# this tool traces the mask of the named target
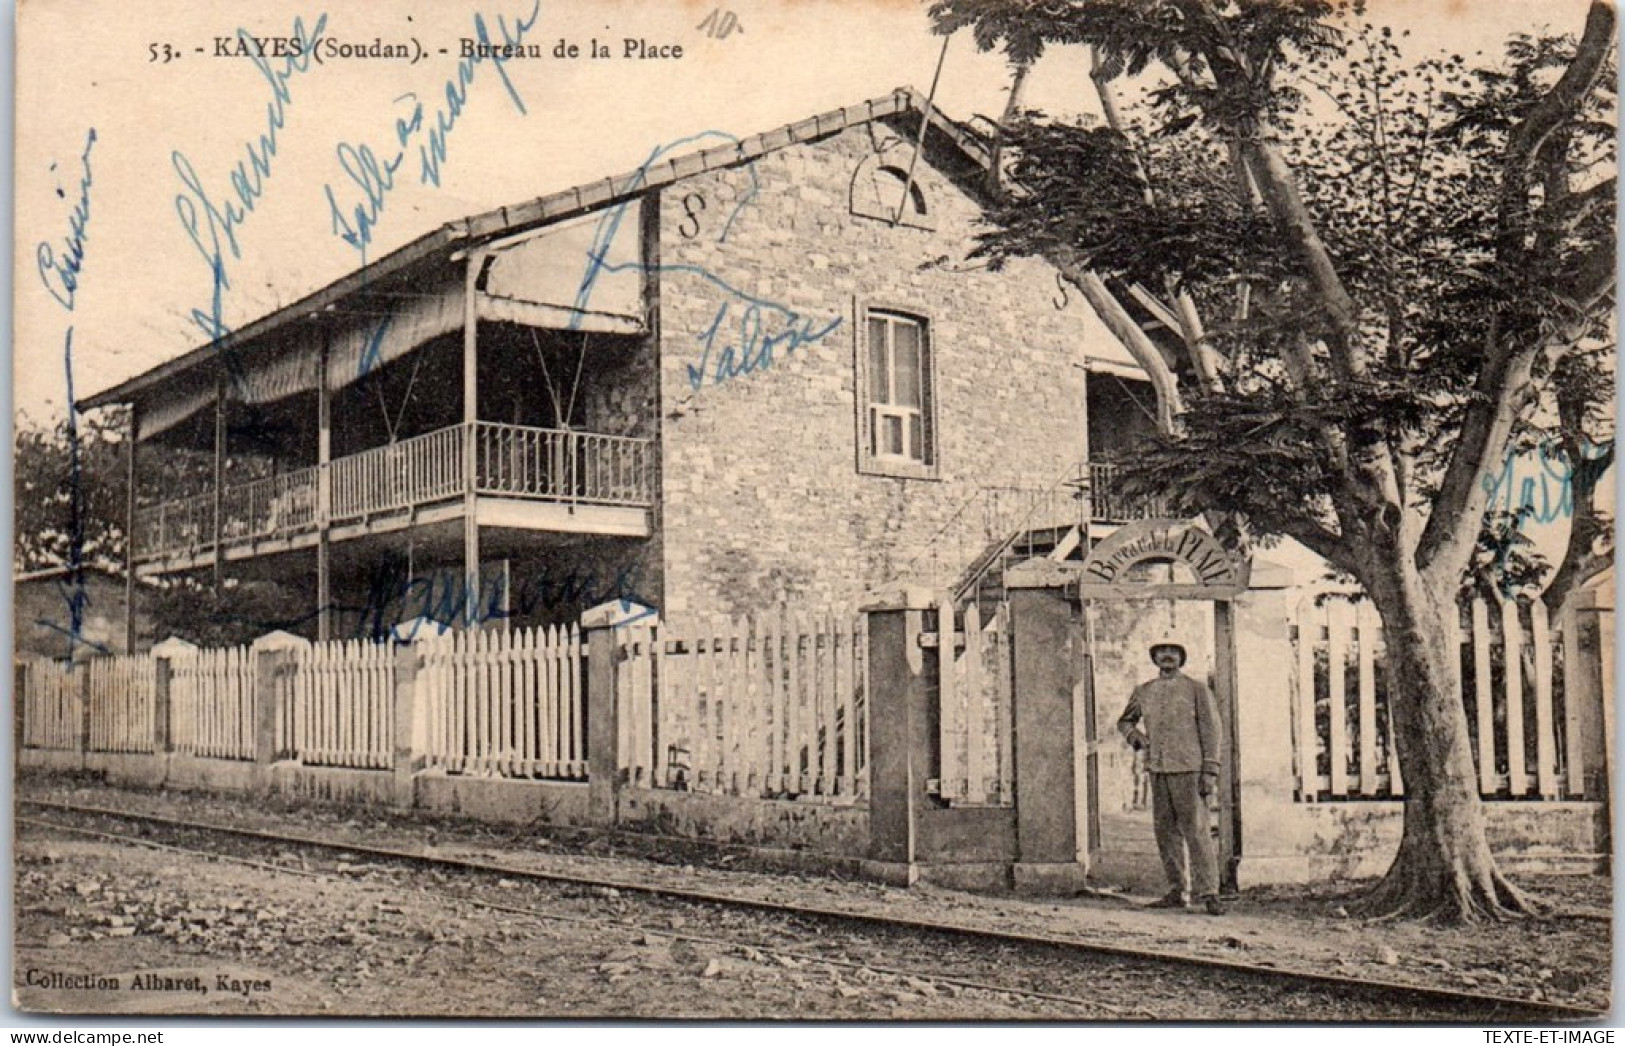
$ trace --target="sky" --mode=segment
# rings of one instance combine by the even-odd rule
[[[450,220],[635,168],[657,146],[709,129],[745,136],[885,93],[905,83],[927,91],[944,41],[930,33],[925,5],[903,0],[683,0],[660,4],[547,0],[417,1],[341,0],[253,4],[166,0],[143,2],[140,18],[98,0],[23,0],[18,21],[15,282],[16,408],[39,422],[59,416],[67,400],[65,354],[71,327],[74,394],[81,399],[204,343],[191,312],[212,312],[213,271],[189,235],[178,206],[197,216],[236,200],[231,171],[240,165],[252,180],[251,205],[232,226],[220,311],[227,326],[240,326],[353,270],[362,257],[335,229],[328,192],[346,215],[368,199],[353,171],[363,145],[384,156],[418,104],[431,125],[457,83],[459,38],[474,36],[477,17],[497,41],[535,16],[522,41],[545,45],[545,59],[478,64],[449,130],[437,185],[424,182],[413,152],[382,198],[368,253],[374,259]],[[1415,51],[1495,49],[1509,31],[1543,24],[1578,32],[1583,2],[1376,0],[1374,14],[1412,28]],[[998,116],[1009,84],[1005,64],[961,34],[949,39],[936,101],[950,117]],[[328,58],[320,63],[214,55],[218,39],[234,47],[239,28],[256,37],[309,34],[325,19],[324,36],[340,44],[415,41],[426,50],[417,62]],[[1096,108],[1081,51],[1057,48],[1039,62],[1027,102],[1052,114],[1090,113]],[[682,58],[624,57],[627,38],[683,51]],[[578,59],[551,56],[560,40],[580,48]],[[594,39],[610,48],[610,59],[586,58]],[[261,142],[276,121],[273,151]],[[40,272],[41,243],[50,263]]]

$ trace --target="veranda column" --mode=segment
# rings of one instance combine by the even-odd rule
[[[139,437],[139,408],[133,404],[129,407],[126,458],[126,472],[127,488],[125,534],[125,654],[134,654],[137,636],[135,597],[137,483],[137,441]]]
[[[324,316],[321,321],[320,345],[318,359],[318,455],[316,523],[317,527],[317,612],[318,640],[325,642],[332,639],[330,536],[332,511],[331,442],[331,396],[328,373],[331,347],[331,325]]]
[[[218,600],[221,591],[224,563],[223,532],[223,473],[227,438],[225,397],[226,379],[223,373],[216,379],[215,398],[213,479],[212,518],[213,560],[213,582],[214,594]]]
[[[463,417],[463,472],[464,494],[463,532],[466,608],[466,626],[471,629],[479,628],[480,578],[480,561],[477,498],[478,435],[477,278],[484,259],[483,254],[475,253],[468,257],[465,282],[462,387]]]

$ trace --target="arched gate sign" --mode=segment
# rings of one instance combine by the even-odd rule
[[[1230,600],[1247,589],[1249,562],[1235,558],[1209,533],[1189,521],[1158,519],[1129,524],[1110,535],[1091,550],[1078,573],[1077,594],[1084,599],[1154,598]],[[1133,568],[1143,563],[1171,563],[1187,567],[1195,581],[1167,583],[1129,580]]]

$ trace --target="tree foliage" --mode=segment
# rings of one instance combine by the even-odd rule
[[[20,419],[14,445],[15,505],[14,569],[19,572],[76,564],[112,572],[123,571],[126,507],[125,426],[122,414],[106,412],[79,419],[71,430],[67,418],[47,429],[30,423],[26,416]]]
[[[1360,14],[1323,0],[940,0],[932,9],[940,32],[970,26],[981,44],[1083,44],[1093,49],[1096,82],[1135,76],[1150,88],[1138,124],[1123,120],[1102,88],[1107,127],[1066,126],[1036,116],[1005,131],[1010,190],[997,201],[978,250],[996,265],[1015,255],[1043,255],[1071,274],[1156,381],[1163,360],[1139,346],[1116,298],[1135,297],[1173,325],[1178,414],[1144,450],[1130,478],[1184,514],[1223,512],[1243,535],[1294,538],[1361,583],[1383,617],[1392,678],[1400,679],[1391,710],[1410,796],[1400,856],[1380,893],[1382,910],[1465,918],[1528,905],[1495,871],[1485,841],[1448,621],[1462,584],[1488,578],[1499,593],[1549,573],[1521,532],[1533,510],[1502,483],[1509,455],[1539,449],[1558,466],[1573,517],[1571,544],[1550,582],[1561,594],[1607,558],[1607,518],[1590,495],[1611,460],[1615,185],[1614,7],[1595,1],[1580,37],[1518,34],[1488,63],[1450,54],[1407,60],[1401,29],[1353,23]]]

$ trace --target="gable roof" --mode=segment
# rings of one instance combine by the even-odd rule
[[[929,129],[972,166],[985,169],[990,152],[980,136],[944,116],[911,86],[901,86],[889,94],[792,123],[728,144],[676,155],[621,174],[583,184],[518,204],[451,221],[300,299],[223,336],[75,404],[82,411],[124,402],[208,363],[227,347],[240,349],[290,323],[319,314],[375,282],[446,263],[457,253],[493,240],[574,218],[695,176],[748,163],[790,146],[815,142],[852,128],[890,117],[925,114]]]

